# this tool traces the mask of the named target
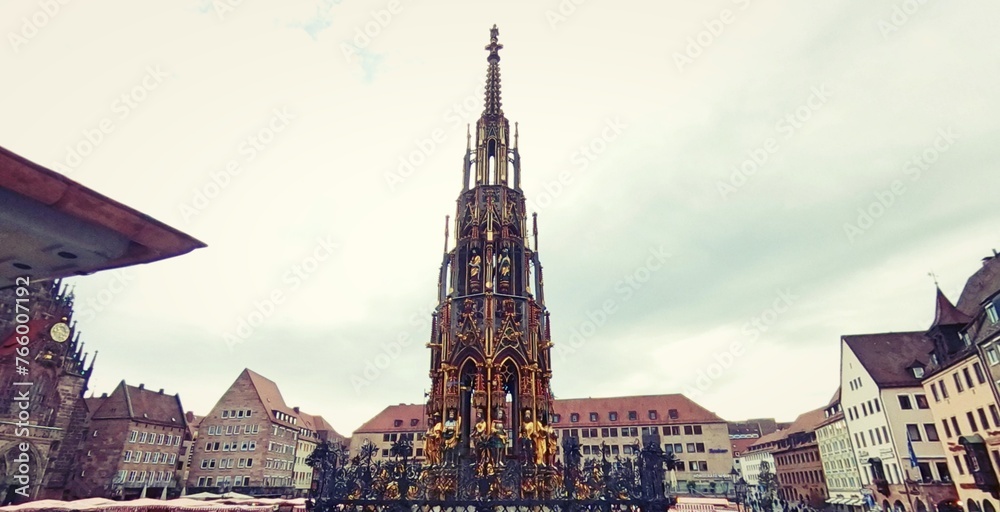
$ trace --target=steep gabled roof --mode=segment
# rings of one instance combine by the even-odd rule
[[[294,426],[288,421],[280,420],[274,412],[279,411],[290,417],[295,417],[296,413],[292,408],[287,406],[277,386],[274,382],[247,368],[246,367],[240,377],[241,378],[245,377],[250,380],[251,384],[256,391],[263,405],[267,409],[272,421]]]
[[[899,333],[889,333],[854,335],[843,336],[844,341],[880,388],[905,387],[920,387],[921,379],[916,378],[913,373],[907,370],[915,361],[926,366],[928,355],[934,348],[932,341],[925,336],[923,332],[903,332]]]
[[[127,385],[124,380],[105,398],[101,398],[99,406],[91,413],[91,420],[112,419],[124,419],[161,425],[186,428],[186,418],[178,395],[167,395],[161,390],[157,392],[146,389],[141,384],[139,387]]]
[[[938,287],[936,291],[935,310],[935,317],[931,327],[955,325],[967,325],[973,318],[957,309]]]
[[[981,310],[983,302],[1000,291],[1000,259],[995,252],[993,256],[988,257],[983,260],[983,266],[975,273],[969,277],[957,303],[957,308],[966,315],[973,317]]]

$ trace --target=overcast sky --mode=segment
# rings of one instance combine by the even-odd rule
[[[1000,185],[998,158],[1000,4],[993,2],[900,1],[780,3],[754,0],[691,2],[606,1],[431,2],[403,0],[67,2],[29,0],[0,4],[5,46],[0,51],[0,145],[198,238],[209,247],[172,260],[75,279],[78,323],[88,350],[100,350],[91,388],[108,393],[119,380],[180,394],[186,408],[204,415],[245,366],[277,382],[287,402],[324,417],[345,434],[389,404],[421,402],[429,384],[427,348],[445,222],[460,189],[466,125],[482,111],[488,30],[495,22],[500,28],[504,113],[519,126],[524,191],[538,216],[540,253],[556,345],[553,387],[559,398],[684,392],[728,420],[765,416],[785,420],[826,403],[838,385],[840,334],[926,329],[933,319],[934,273],[952,301],[998,241],[995,191]]]

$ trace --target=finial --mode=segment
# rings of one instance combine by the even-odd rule
[[[502,115],[500,93],[500,74],[498,64],[500,60],[498,52],[504,46],[498,43],[498,30],[495,24],[490,31],[490,44],[484,48],[490,52],[487,59],[489,64],[487,74],[485,94],[485,102],[484,115]]]
[[[445,234],[444,251],[446,254],[448,251],[449,229],[450,216],[446,215],[445,227],[444,234]]]
[[[928,276],[932,277],[932,278],[934,282],[935,286],[939,288],[939,286],[936,274],[932,271],[930,271],[929,273],[928,271]]]
[[[470,125],[471,124],[467,123],[467,151],[471,150],[471,130]]]
[[[518,122],[515,122],[515,126],[514,143],[514,148],[518,148]]]

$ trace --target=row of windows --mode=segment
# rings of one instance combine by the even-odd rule
[[[280,421],[290,423],[297,426],[297,418],[279,411],[275,411],[275,417]]]
[[[210,441],[205,444],[205,452],[218,451],[254,451],[256,447],[256,441],[228,442],[223,443],[217,442],[212,442]]]
[[[891,442],[891,439],[888,433],[887,427],[883,425],[879,428],[869,429],[867,432],[868,438],[865,437],[865,432],[854,432],[855,447],[865,448],[869,446],[869,441],[872,446]]]
[[[219,426],[213,425],[207,427],[207,435],[211,436],[224,435],[238,435],[242,433],[249,434],[258,434],[260,430],[260,425],[255,424],[251,425],[238,424],[236,425],[217,425]]]
[[[264,476],[264,487],[286,487],[292,485],[292,480],[290,476]]]
[[[268,451],[279,453],[291,454],[295,454],[295,447],[291,445],[286,445],[281,443],[273,442],[268,442]]]
[[[836,459],[823,461],[824,470],[828,472],[833,472],[837,470],[850,469],[856,467],[856,461],[852,458],[845,457]]]
[[[583,438],[611,437],[612,438],[621,437],[630,437],[637,438],[640,434],[645,435],[660,434],[660,427],[651,426],[649,427],[616,427],[581,429],[563,429],[563,435],[571,437],[580,437],[581,432]],[[675,436],[686,435],[703,435],[703,429],[701,425],[686,425],[682,426],[662,426],[662,436]]]
[[[979,407],[975,412],[971,411],[966,412],[966,420],[972,432],[976,432],[980,430],[980,426],[984,431],[990,428],[990,423],[985,410]],[[957,417],[952,416],[949,423],[949,419],[942,419],[942,425],[944,429],[946,437],[950,439],[954,437],[963,435]],[[1000,428],[1000,412],[993,403],[988,406],[993,422],[993,428]]]
[[[796,484],[819,483],[823,483],[823,479],[822,472],[818,470],[809,470],[805,471],[799,471],[779,473],[778,476],[780,483],[785,484]]]
[[[829,483],[833,489],[849,489],[853,490],[859,487],[857,479],[853,477],[828,477]]]
[[[964,391],[967,386],[971,390],[975,385],[971,374],[968,367],[964,367],[959,371],[953,372],[952,376],[957,392],[960,393]],[[949,398],[949,392],[944,377],[935,383],[931,383],[930,388],[935,402]],[[976,379],[979,384],[984,384],[986,380],[984,372],[980,364],[976,361],[972,366]],[[989,358],[989,349],[987,353]]]
[[[146,482],[148,477],[148,482],[166,482],[172,479],[173,472],[169,471],[132,471],[122,470],[117,472],[115,479],[115,483],[132,482]]]
[[[177,455],[175,453],[169,453],[149,452],[126,450],[123,453],[123,462],[130,463],[168,464],[175,464]]]
[[[223,419],[230,418],[249,418],[252,414],[252,410],[247,409],[245,410],[224,410],[221,412],[221,416]]]
[[[227,476],[220,476],[216,484],[218,486],[228,487],[231,481],[233,487],[239,487],[250,486],[250,476],[237,476],[233,477]],[[199,477],[198,482],[199,487],[213,487],[213,477],[209,476],[210,477]]]
[[[253,458],[242,458],[236,459],[230,458],[222,459],[218,459],[218,466],[216,464],[217,459],[203,459],[200,464],[201,469],[214,469],[217,467],[220,469],[230,469],[234,467],[234,462],[237,468],[249,468],[253,467]]]
[[[265,469],[292,470],[294,465],[293,461],[289,460],[277,459],[273,459],[269,458],[265,460]]]
[[[849,386],[851,390],[855,390],[861,388],[862,386],[862,381],[861,376],[857,378],[853,379],[849,382]]]
[[[809,462],[815,462],[819,460],[817,452],[811,451],[803,452],[779,456],[774,458],[777,464],[782,465],[799,464]]]
[[[425,434],[424,432],[419,432],[415,433],[383,433],[383,442],[394,442],[398,440],[408,441],[412,441],[416,440],[420,441],[424,440]]]
[[[659,415],[656,410],[648,410],[646,415],[649,420],[659,420]],[[638,411],[628,411],[627,415],[628,421],[638,421]],[[676,409],[669,409],[667,415],[668,419],[679,419],[679,414]],[[619,421],[619,415],[617,411],[612,411],[608,413],[608,421]],[[596,412],[589,412],[589,421],[596,422],[600,420],[600,415]],[[576,423],[580,421],[580,413],[570,413],[570,423]],[[552,419],[553,423],[557,423],[561,422],[561,414],[553,414]]]
[[[181,438],[182,437],[178,435],[150,432],[131,430],[129,438],[129,442],[143,444],[151,444],[173,446],[179,446]],[[98,431],[95,431],[95,438]]]

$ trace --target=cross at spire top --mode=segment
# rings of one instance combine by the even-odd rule
[[[500,60],[499,51],[504,46],[498,43],[498,29],[495,24],[490,30],[490,44],[484,48],[490,52],[487,59],[489,64],[488,68],[485,92],[485,102],[484,115],[502,115],[500,95],[500,74],[498,64]]]

